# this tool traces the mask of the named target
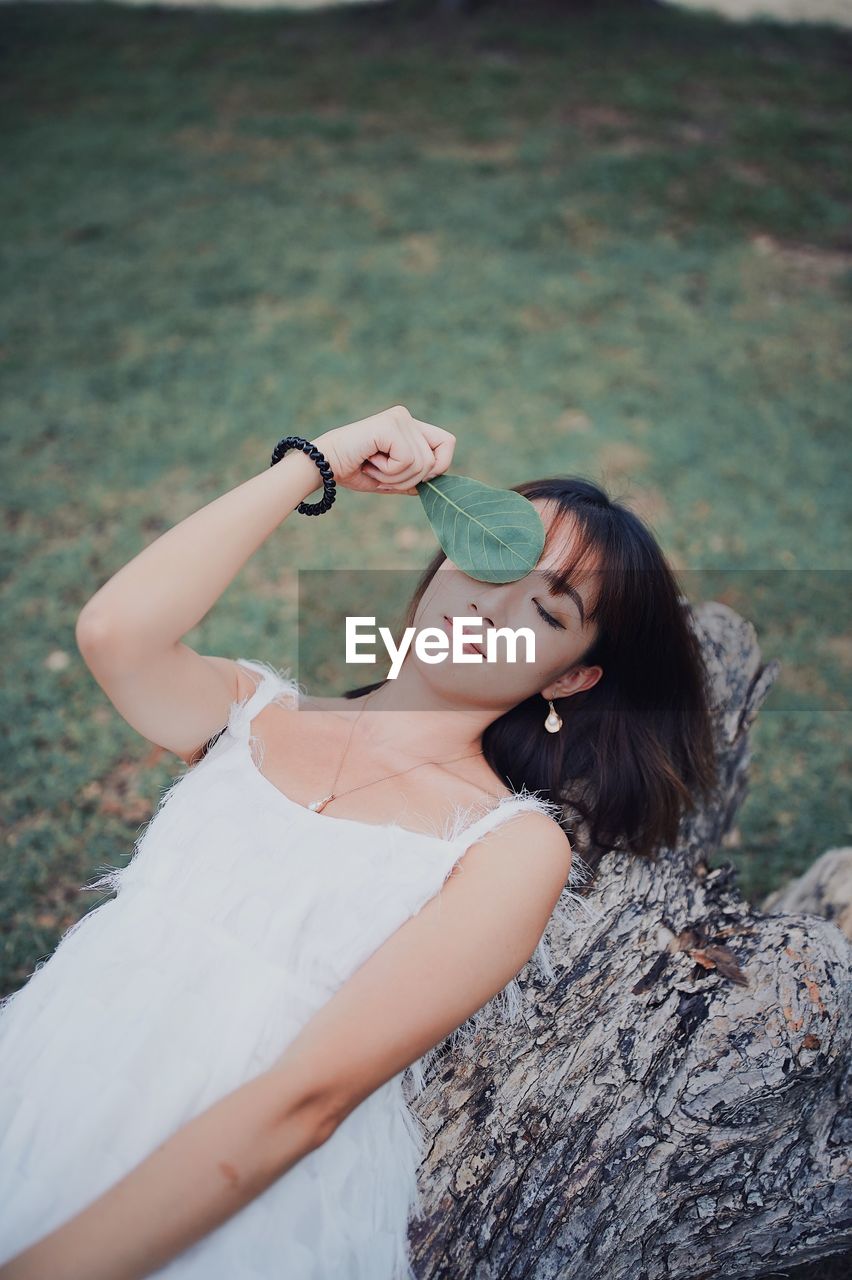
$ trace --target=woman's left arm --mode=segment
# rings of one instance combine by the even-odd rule
[[[298,1072],[266,1071],[223,1098],[184,1125],[92,1204],[0,1267],[1,1280],[142,1280],[233,1216],[330,1135],[335,1125],[328,1122],[313,1084],[300,1085]]]

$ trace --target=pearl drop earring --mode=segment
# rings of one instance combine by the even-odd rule
[[[549,712],[547,717],[544,722],[545,729],[551,733],[557,733],[561,729],[563,721],[556,711],[552,700],[548,700],[549,704]]]

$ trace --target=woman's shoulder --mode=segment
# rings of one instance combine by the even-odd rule
[[[512,823],[511,838],[545,840],[563,853],[569,838],[563,825],[563,809],[561,805],[545,798],[523,786],[520,790],[506,787],[487,763],[483,762],[484,766],[472,771],[465,779],[469,786],[468,793],[460,799],[485,808],[484,820],[487,826],[492,814],[499,825],[504,817],[513,816],[516,820]],[[524,835],[520,835],[522,819]]]

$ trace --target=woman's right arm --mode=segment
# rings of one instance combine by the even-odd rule
[[[228,659],[206,658],[180,642],[182,636],[200,622],[247,560],[277,526],[322,483],[316,464],[303,452],[293,450],[275,465],[212,501],[161,535],[110,578],[83,607],[76,625],[76,642],[88,668],[121,716],[146,739],[171,751],[186,761],[226,723],[230,703],[247,692],[251,677]]]
[[[246,562],[276,528],[313,492],[323,487],[315,461],[300,450],[291,450],[278,462],[199,509],[157,538],[110,578],[83,607],[76,625],[76,643],[91,673],[123,718],[146,738],[187,760],[225,724],[231,703],[254,687],[250,675],[228,658],[203,657],[181,642],[183,636],[201,622]],[[398,406],[312,438],[332,467],[337,485],[368,492],[417,492],[410,487],[447,469],[456,439],[450,433],[413,419],[406,409]]]

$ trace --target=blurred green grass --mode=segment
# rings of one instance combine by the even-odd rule
[[[142,741],[113,710],[77,654],[73,629],[79,609],[102,582],[168,526],[265,467],[275,440],[291,430],[310,436],[399,401],[459,436],[452,470],[505,486],[546,473],[583,473],[632,501],[679,568],[729,570],[717,593],[755,623],[765,657],[779,656],[785,670],[753,732],[752,785],[729,850],[753,899],[851,836],[846,730],[849,711],[848,472],[850,271],[849,36],[827,28],[788,28],[629,5],[583,13],[486,11],[457,23],[370,8],[309,14],[126,9],[107,4],[5,4],[2,100],[4,168],[0,368],[3,384],[3,605],[8,676],[2,694],[8,841],[2,874],[2,986],[15,988],[93,901],[79,887],[102,867],[122,864],[179,762]],[[327,521],[292,520],[265,544],[187,641],[201,651],[295,662],[297,569],[348,566],[407,569],[424,564],[436,545],[417,499],[369,499],[344,492]]]

